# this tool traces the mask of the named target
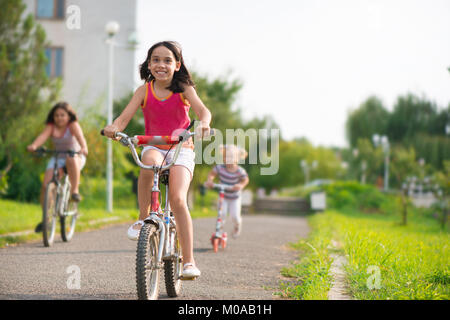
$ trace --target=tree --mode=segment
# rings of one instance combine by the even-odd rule
[[[449,197],[450,193],[450,161],[444,161],[444,170],[436,172],[433,178],[437,185],[439,189],[438,190],[434,190],[436,195],[438,199],[438,202],[435,207],[437,207],[441,212],[441,226],[443,230],[446,225],[448,218],[448,213],[450,206],[450,201]]]
[[[242,82],[237,79],[228,79],[230,77],[222,76],[212,80],[207,77],[194,72],[192,73],[196,86],[197,93],[203,102],[213,114],[211,126],[223,131],[228,128],[242,128],[241,110],[235,106],[238,92],[242,89]],[[191,110],[191,118],[195,118],[195,116]]]
[[[346,154],[346,159],[349,165],[348,178],[360,181],[363,174],[364,174],[366,183],[376,184],[376,178],[383,174],[383,152],[381,148],[376,148],[370,140],[366,138],[361,138],[357,140],[357,145]]]
[[[436,104],[424,98],[420,98],[412,94],[398,97],[393,112],[390,114],[387,129],[387,133],[390,140],[395,144],[400,144],[406,147],[413,147],[416,151],[417,158],[423,158],[427,164],[431,164],[436,169],[442,169],[444,160],[449,159],[450,155],[450,140],[446,135],[446,126],[450,118],[449,108],[438,111]]]
[[[359,108],[350,113],[346,123],[346,135],[351,147],[357,147],[358,139],[365,138],[371,141],[373,134],[385,134],[389,117],[389,113],[385,108],[379,98],[372,96],[362,103]]]
[[[439,111],[436,104],[423,97],[418,97],[413,94],[408,94],[398,97],[392,112],[386,111],[377,97],[371,97],[361,104],[359,108],[352,112],[349,116],[346,123],[347,137],[352,149],[358,145],[358,139],[366,138],[371,142],[373,134],[382,134],[387,136],[392,146],[398,145],[406,147],[413,147],[418,158],[423,158],[427,164],[431,164],[435,170],[443,170],[443,161],[450,159],[450,140],[447,135],[447,125],[450,120],[450,106]]]
[[[27,174],[28,178],[22,177],[25,182],[36,178],[36,174],[29,171],[29,157],[24,157],[25,143],[32,139],[31,135],[39,132],[38,122],[43,123],[45,119],[46,111],[50,109],[51,103],[56,98],[59,86],[57,82],[48,78],[45,69],[47,62],[45,54],[46,38],[43,28],[36,24],[31,14],[24,18],[23,13],[26,7],[21,1],[13,0],[0,0],[0,113],[2,117],[2,127],[0,131],[0,181],[6,182],[5,177],[16,164],[28,169]],[[15,174],[21,175],[21,170],[15,170]]]
[[[412,148],[407,149],[403,147],[397,147],[392,151],[391,171],[396,179],[398,184],[400,185],[405,182],[407,177],[416,175],[419,173],[419,169],[414,149]],[[402,224],[405,225],[407,224],[407,210],[409,202],[406,189],[402,187],[401,197],[403,210],[402,211]]]
[[[392,112],[389,117],[387,128],[389,139],[394,142],[403,142],[410,143],[418,133],[426,133],[431,134],[437,130],[444,132],[444,128],[440,129],[435,127],[435,121],[438,115],[437,108],[435,104],[423,98],[422,99],[412,94],[408,94],[404,96],[399,96]]]

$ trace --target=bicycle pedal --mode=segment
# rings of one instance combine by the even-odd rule
[[[177,257],[173,255],[168,255],[170,256],[166,256],[162,257],[162,260],[165,261],[177,261]]]
[[[186,277],[180,276],[179,279],[185,281],[192,281],[197,279],[197,277]]]

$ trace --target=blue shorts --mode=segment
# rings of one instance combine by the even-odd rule
[[[59,168],[63,168],[65,165],[66,161],[66,157],[64,156],[59,156],[57,160],[57,167]],[[54,165],[56,160],[55,157],[51,157],[48,163],[46,170],[53,169]],[[81,165],[80,170],[83,169],[84,166],[86,162],[86,157],[83,155],[79,155],[81,158]]]

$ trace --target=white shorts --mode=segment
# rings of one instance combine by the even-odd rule
[[[177,159],[173,165],[178,165],[186,167],[189,171],[191,175],[191,181],[193,176],[195,164],[195,152],[191,149],[182,147],[179,154]],[[154,149],[158,151],[165,157],[168,151],[169,150],[160,149],[156,147],[152,146],[145,146],[141,153],[141,160],[146,150]],[[166,163],[170,163],[173,161],[173,157],[176,150],[170,150],[165,160]]]
[[[66,157],[64,156],[59,156],[57,160],[57,166],[58,168],[62,168],[65,166],[66,162]],[[55,161],[56,161],[55,157],[51,157],[48,163],[46,170],[53,169]],[[85,155],[82,154],[78,156],[82,157],[81,158],[81,162],[80,171],[82,170],[85,165],[86,161],[86,159]]]

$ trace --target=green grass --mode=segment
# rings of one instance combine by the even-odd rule
[[[300,254],[300,261],[282,271],[283,275],[291,277],[294,281],[281,285],[281,294],[295,299],[326,299],[326,293],[330,286],[328,271],[330,260],[329,255],[331,251],[328,246],[332,238],[342,244],[342,254],[347,255],[348,261],[346,268],[349,292],[355,299],[372,300],[450,299],[450,240],[448,230],[442,230],[438,222],[418,210],[410,210],[407,226],[399,225],[400,214],[394,212],[390,214],[368,214],[350,210],[340,211],[330,210],[322,214],[317,214],[308,218],[312,231],[307,241],[301,241],[296,244]],[[380,271],[380,289],[369,286],[370,282],[368,269],[372,265]]]
[[[323,300],[327,298],[327,294],[331,286],[331,278],[329,274],[329,270],[332,261],[329,256],[329,246],[333,236],[333,229],[321,215],[309,216],[308,220],[311,230],[307,240],[301,240],[297,243],[291,243],[290,246],[299,251],[299,258],[300,260],[288,267],[282,269],[281,274],[285,277],[292,279],[291,281],[282,281],[280,285],[280,291],[278,294],[286,298],[309,300]]]
[[[81,188],[83,199],[79,207],[80,215],[76,227],[76,232],[79,232],[101,228],[113,224],[135,221],[138,217],[139,213],[136,203],[136,196],[132,193],[131,182],[128,180],[124,181],[114,181],[114,201],[112,214],[106,211],[106,188],[104,179],[98,179],[91,178],[84,179]],[[0,199],[0,235],[30,230],[34,230],[35,226],[42,220],[42,211],[39,204],[26,203],[9,200]],[[214,217],[216,213],[214,204],[218,194],[209,190],[203,200],[204,202],[202,207],[201,197],[197,196],[194,209],[190,211],[192,218]],[[33,233],[28,235],[16,236],[0,237],[0,248],[9,245],[42,239],[42,234]],[[108,220],[111,218],[115,220]]]
[[[357,213],[349,213],[329,212],[328,217],[339,233],[345,252],[348,256],[349,263],[346,269],[351,293],[357,299],[407,300],[414,299],[450,299],[450,238],[447,230],[443,231],[437,221],[416,213],[411,215],[407,226],[398,225],[398,217],[394,216],[384,217],[377,216],[373,217]],[[367,272],[368,266],[377,266],[380,271],[381,289],[369,289],[367,282],[369,276]]]

